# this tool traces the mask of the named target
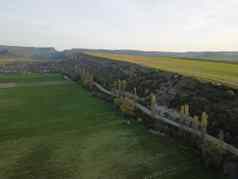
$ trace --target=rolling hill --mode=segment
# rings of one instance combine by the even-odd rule
[[[238,63],[238,51],[211,51],[191,52],[174,52],[154,51],[150,51],[130,50],[114,50],[94,49],[96,50],[88,49],[73,49],[70,51],[75,52],[84,52],[111,53],[117,55],[131,55],[136,56],[155,57],[167,57],[184,58],[194,60],[216,61],[219,61],[231,63]]]
[[[16,46],[12,46],[0,45],[0,58],[15,58],[38,59],[45,59],[49,60],[56,59],[64,59],[68,54],[85,52],[89,53],[93,52],[94,53],[109,53],[117,55],[131,55],[135,56],[156,57],[167,57],[184,58],[192,60],[215,61],[220,61],[230,63],[238,63],[238,51],[212,51],[190,52],[174,52],[156,51],[152,51],[130,50],[122,50],[100,49],[87,49],[79,48],[67,49],[62,51],[58,51],[52,47],[30,47]]]
[[[64,57],[64,53],[62,52],[57,51],[52,47],[28,47],[12,46],[8,46],[0,45],[0,57],[5,58],[17,58],[36,59],[63,59]]]
[[[216,85],[220,85],[220,83],[231,87],[238,88],[237,84],[238,84],[237,75],[238,77],[238,64],[208,61],[190,60],[182,58],[162,57],[151,57],[135,55],[126,55],[109,53],[101,52],[87,52],[88,55],[105,58],[113,60],[133,63],[141,65],[148,67],[162,70],[177,73],[186,76],[195,77],[195,78],[216,83]]]

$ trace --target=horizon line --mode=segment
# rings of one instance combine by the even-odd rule
[[[35,45],[6,45],[0,44],[0,48],[1,46],[10,47],[14,47],[31,48],[53,48],[57,51],[58,51],[73,50],[79,49],[80,50],[99,50],[104,51],[102,50],[109,51],[132,51],[149,52],[151,53],[155,52],[160,53],[158,52],[165,53],[199,53],[204,52],[202,53],[211,52],[228,52],[226,53],[233,52],[238,52],[238,50],[146,50],[130,48],[90,48],[76,47],[66,48],[62,48],[62,50],[60,50],[57,48],[53,46]]]

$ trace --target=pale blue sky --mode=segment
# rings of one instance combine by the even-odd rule
[[[58,49],[71,48],[99,48],[122,49],[159,50],[161,51],[216,50],[238,50],[238,0],[0,0],[0,44],[11,45],[40,46],[53,46]]]

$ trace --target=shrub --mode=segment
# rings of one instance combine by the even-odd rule
[[[152,112],[155,113],[156,111],[156,106],[157,102],[156,97],[154,94],[151,94],[151,96],[150,103]]]
[[[207,131],[208,121],[208,114],[205,112],[203,112],[201,116],[201,126],[203,131],[206,132]]]
[[[115,98],[114,97],[113,102],[116,106],[120,106],[121,104],[121,99],[119,98]]]
[[[137,96],[137,88],[132,89],[134,90],[134,95]]]
[[[114,81],[113,84],[113,89],[117,89],[118,88],[118,84],[117,81]]]
[[[126,91],[127,85],[127,81],[126,80],[122,80],[121,85],[121,89],[122,91]]]
[[[222,164],[224,155],[225,153],[223,149],[219,144],[215,144],[208,142],[206,142],[203,147],[203,158],[207,166],[218,168],[220,168]]]
[[[120,110],[124,113],[131,115],[135,115],[135,104],[134,100],[129,98],[130,97],[123,97],[125,98],[121,98],[120,103],[121,103],[120,106]]]
[[[192,120],[192,126],[194,129],[198,129],[200,124],[199,119],[199,117],[198,116],[194,116]]]
[[[116,95],[118,95],[118,83],[119,82],[115,81],[114,80],[112,88],[112,92]]]
[[[185,115],[185,106],[183,105],[181,106],[180,107],[180,114]]]
[[[120,93],[122,89],[122,84],[121,80],[118,80],[118,89]]]
[[[180,114],[188,116],[190,116],[190,108],[188,104],[184,104],[186,105],[182,105],[180,108]]]
[[[81,69],[80,72],[80,78],[83,85],[87,87],[93,87],[91,86],[94,79],[93,74],[92,74],[88,71],[84,69]]]
[[[184,106],[184,114],[187,116],[191,115],[190,114],[189,110],[189,106],[190,105],[186,104]]]

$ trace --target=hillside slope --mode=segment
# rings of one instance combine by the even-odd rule
[[[169,57],[150,57],[130,55],[125,55],[109,53],[98,53],[90,52],[89,55],[97,56],[114,60],[134,63],[149,67],[167,71],[178,73],[187,76],[195,77],[202,80],[211,81],[215,83],[220,84],[221,83],[231,87],[238,88],[238,64],[233,64],[218,62],[207,61],[203,61],[189,60],[180,58],[180,59]]]
[[[53,47],[28,47],[12,46],[8,46],[0,45],[0,57],[9,58],[18,58],[37,59],[60,59],[64,58],[64,54],[65,53],[56,51]]]
[[[118,55],[131,55],[136,56],[155,57],[167,57],[184,58],[192,60],[213,61],[219,61],[231,63],[238,63],[238,51],[211,51],[191,52],[175,52],[155,51],[150,51],[130,50],[110,50],[98,49],[94,50],[90,49],[73,49],[70,51],[75,52],[87,52],[92,53],[90,52],[97,53],[110,53]]]

